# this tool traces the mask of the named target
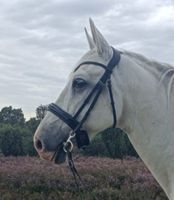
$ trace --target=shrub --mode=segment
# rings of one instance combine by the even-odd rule
[[[90,146],[86,148],[86,149],[83,153],[84,155],[93,156],[105,156],[113,158],[118,158],[122,159],[124,157],[129,156],[133,156],[138,157],[137,153],[136,152],[130,142],[127,136],[122,130],[118,129],[114,129],[110,128],[111,129],[106,129],[106,130],[96,135],[92,141],[91,142]]]
[[[0,132],[0,145],[2,153],[6,156],[12,155],[15,156],[19,155],[23,155],[24,151],[23,152],[22,137],[21,128],[9,125],[10,124],[6,124],[2,126],[1,125]]]
[[[161,188],[141,161],[137,159],[123,160],[123,161],[106,158],[84,157],[76,156],[78,157],[74,157],[76,167],[83,181],[83,185],[81,185],[83,196],[85,200],[158,200],[168,200]],[[12,200],[16,199],[21,200],[52,200],[56,199],[61,200],[69,199],[74,200],[80,200],[78,191],[75,185],[72,173],[71,175],[66,165],[54,165],[53,163],[40,160],[34,157],[0,157],[0,199]]]
[[[0,149],[4,156],[8,156],[12,155],[15,156],[24,155],[28,155],[33,156],[37,154],[34,148],[33,141],[33,135],[29,129],[28,128],[24,128],[17,125],[15,126],[14,124],[13,126],[9,124],[1,124],[0,129]]]
[[[0,110],[0,123],[15,125],[17,124],[21,126],[24,126],[25,120],[23,112],[21,108],[15,109],[11,107],[13,106],[11,106],[7,107],[2,108],[1,112]]]

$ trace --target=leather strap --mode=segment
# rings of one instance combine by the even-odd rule
[[[112,91],[111,82],[110,78],[113,70],[115,66],[117,66],[120,60],[120,52],[116,51],[113,47],[113,55],[107,66],[101,63],[91,61],[87,61],[82,63],[78,65],[74,71],[78,70],[80,66],[88,64],[96,65],[101,67],[105,69],[105,72],[89,94],[83,103],[74,115],[74,116],[71,115],[62,109],[57,105],[53,103],[48,106],[48,110],[54,114],[66,123],[76,134],[76,135],[81,133],[81,128],[88,117],[90,113],[94,107],[104,87],[107,86],[108,88],[111,104],[113,116],[113,125],[111,126],[115,127],[117,122],[116,112]],[[88,104],[90,102],[91,102],[89,107],[84,115],[80,121],[77,120],[77,119],[79,115]]]

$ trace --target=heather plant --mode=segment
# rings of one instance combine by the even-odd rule
[[[75,163],[85,185],[81,186],[83,195],[85,196],[85,200],[148,200],[168,200],[158,184],[151,175],[150,173],[141,161],[136,159],[124,160],[115,160],[107,158],[83,157],[75,157]],[[13,200],[13,199],[24,200],[52,200],[56,199],[63,200],[67,199],[78,200],[79,196],[72,176],[66,164],[61,165],[59,166],[49,162],[41,160],[35,157],[16,157],[18,158],[10,157],[6,158],[1,156],[0,161],[0,199]]]

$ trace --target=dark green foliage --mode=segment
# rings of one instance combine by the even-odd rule
[[[46,115],[47,109],[48,106],[44,105],[40,105],[40,106],[36,108],[36,116],[37,120],[40,120],[41,121],[44,117]]]
[[[36,130],[40,122],[40,120],[38,120],[35,118],[29,118],[31,119],[27,121],[26,124],[26,128],[28,131],[29,132],[25,132],[27,133],[23,135],[23,143],[25,151],[24,150],[26,156],[27,155],[33,156],[37,155],[37,153],[34,147],[33,142],[33,137]]]
[[[25,122],[24,115],[22,111],[22,109],[18,108],[20,109],[13,109],[12,106],[8,106],[10,107],[5,107],[1,110],[0,115],[0,123],[10,124],[13,125],[17,124],[23,126]]]
[[[34,148],[33,143],[33,136],[36,129],[40,121],[35,118],[32,118],[26,122],[25,121],[23,113],[21,109],[14,109],[10,106],[2,109],[0,113],[0,151],[6,156],[12,155],[16,156],[21,155],[28,155],[32,156],[37,154]]]
[[[130,142],[127,136],[122,130],[118,129],[114,129],[110,128],[111,129],[106,129],[106,130],[96,135],[92,141],[90,146],[84,151],[84,155],[95,156],[105,156],[113,158],[118,158],[122,159],[124,157],[129,156],[133,156],[138,157],[137,153],[136,152]]]
[[[102,137],[102,140],[105,145],[106,148],[109,154],[109,157],[114,158],[121,158],[121,159],[126,156],[133,156],[137,157],[138,156],[136,152],[130,142],[126,134],[120,129],[116,129],[110,128],[101,133]]]
[[[102,140],[106,148],[109,155],[109,157],[114,158],[123,158],[124,155],[127,155],[128,151],[127,153],[126,140],[126,135],[119,129],[111,129],[111,128],[101,133],[102,137]]]
[[[8,124],[5,124],[0,126],[0,148],[2,153],[6,156],[12,155],[15,156],[24,155],[28,155],[32,156],[37,154],[34,148],[33,142],[33,138],[34,132],[30,131],[29,128],[25,127],[21,127],[17,125],[16,126]]]
[[[34,132],[32,132],[27,128],[26,127],[24,131],[23,129],[22,142],[23,147],[24,151],[24,154],[22,155],[26,155],[33,156],[37,155],[37,153],[34,147],[33,140],[33,138]]]
[[[1,125],[0,130],[0,146],[2,153],[6,156],[14,155],[13,156],[23,155],[24,151],[23,152],[22,135],[22,129],[19,127],[12,126],[8,124],[4,124],[6,125]]]
[[[102,139],[101,134],[97,134],[92,140],[90,145],[86,147],[84,151],[82,151],[82,154],[88,156],[102,156],[100,157],[105,156],[103,157],[108,156],[109,158],[109,155],[104,143],[103,143]]]
[[[0,115],[0,126],[1,124],[0,133],[1,142],[0,144],[0,148],[2,152],[5,156],[12,155],[28,155],[33,156],[37,154],[34,148],[33,141],[33,136],[35,132],[38,125],[45,115],[48,107],[44,105],[40,105],[36,110],[36,118],[32,118],[25,122],[23,113],[21,109],[15,109],[10,106],[9,107],[5,107],[1,110]],[[85,155],[96,156],[105,156],[113,158],[119,158],[121,159],[126,156],[137,156],[136,152],[130,143],[125,133],[119,129],[108,129],[98,134],[93,140],[91,144],[84,153]]]
[[[26,123],[26,127],[33,133],[35,132],[40,122],[40,120],[37,120],[37,119],[33,117],[34,118],[30,118]]]

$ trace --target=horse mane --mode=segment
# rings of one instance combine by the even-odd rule
[[[150,59],[140,54],[129,51],[123,51],[123,54],[127,55],[128,57],[133,58],[136,63],[139,64],[146,69],[156,76],[161,82],[161,79],[169,79],[173,76],[174,72],[174,67],[172,65],[165,63],[161,63],[157,61]]]
[[[172,65],[165,63],[161,63],[151,59],[149,59],[144,56],[140,54],[128,51],[123,51],[123,55],[124,54],[133,59],[134,59],[135,62],[153,74],[157,79],[159,81],[159,85],[161,85],[161,84],[166,88],[167,98],[169,99],[172,93],[172,89],[174,93],[174,89],[173,87],[174,83],[174,68]]]

